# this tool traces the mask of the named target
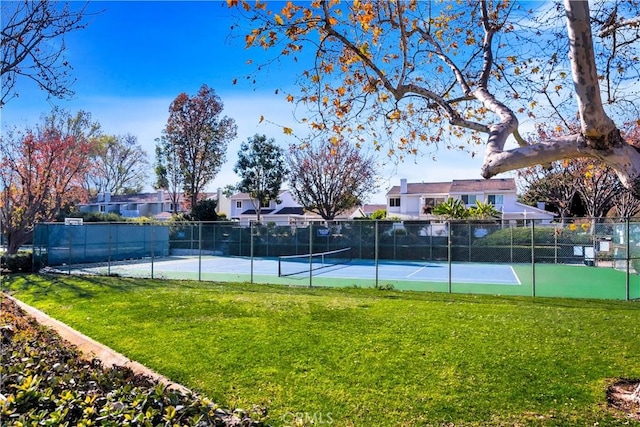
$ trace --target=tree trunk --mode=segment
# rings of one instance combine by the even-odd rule
[[[540,164],[546,164],[557,160],[584,157],[596,158],[615,171],[623,185],[635,195],[640,198],[640,152],[622,139],[620,132],[613,121],[606,114],[603,107],[595,59],[590,21],[589,3],[582,0],[565,0],[568,33],[570,45],[570,58],[581,126],[580,134],[546,140],[536,144],[528,145],[505,151],[502,146],[490,140],[488,144],[481,173],[483,177],[490,178],[500,173]]]
[[[32,232],[25,231],[21,229],[15,230],[7,230],[7,254],[11,255],[16,254],[19,250],[21,246],[28,242],[32,234]]]

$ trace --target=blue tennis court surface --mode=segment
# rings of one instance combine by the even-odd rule
[[[211,277],[212,274],[233,275],[240,279],[245,278],[252,274],[256,276],[272,276],[278,280],[278,260],[236,257],[203,256],[199,258],[195,257],[174,257],[156,258],[153,263],[149,260],[113,264],[109,266],[77,266],[73,267],[89,273],[106,274],[108,269],[111,274],[116,273],[125,276],[149,276],[151,272],[159,277],[184,278],[192,278],[194,274],[202,274]],[[521,285],[520,280],[511,266],[498,264],[461,263],[453,264],[419,261],[378,261],[377,280],[383,280],[425,282],[448,282],[450,273],[452,282],[503,285]],[[355,260],[350,262],[313,270],[313,276],[320,278],[355,279],[372,280],[376,279],[376,267],[374,261],[362,260]],[[309,271],[287,276],[291,279],[304,279],[309,277]],[[300,263],[301,269],[305,268],[304,263]]]

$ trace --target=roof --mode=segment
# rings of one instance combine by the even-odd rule
[[[275,212],[275,214],[280,215],[303,215],[304,213],[304,208],[302,207],[285,207]]]
[[[386,210],[388,205],[384,204],[365,204],[360,208],[367,214],[371,214],[379,210]]]
[[[252,199],[251,195],[248,193],[244,192],[240,192],[234,194],[229,197],[229,200],[241,200]],[[279,195],[281,195],[289,191],[290,190],[284,189],[279,190]]]
[[[158,192],[151,193],[142,193],[122,195],[110,195],[108,204],[137,203],[158,203]],[[162,191],[162,202],[171,202],[171,193],[167,191]],[[88,204],[104,204],[106,203],[103,198],[100,202],[97,196],[90,200]],[[206,199],[216,198],[218,194],[214,193],[199,193]],[[178,193],[178,201],[181,202],[185,199],[184,193]],[[105,196],[99,195],[103,197]]]
[[[241,215],[256,215],[257,213],[258,212],[254,209],[249,209],[241,213]],[[270,214],[274,211],[274,209],[262,208],[260,211],[261,215],[265,215]]]
[[[454,180],[451,185],[451,193],[482,191],[516,191],[515,178],[503,178],[501,179],[483,179],[461,180]]]
[[[407,194],[445,194],[492,191],[516,191],[516,186],[514,178],[504,178],[500,179],[478,179],[456,180],[449,182],[423,183],[407,183]],[[388,191],[387,196],[396,195],[400,195],[401,186],[394,186]]]

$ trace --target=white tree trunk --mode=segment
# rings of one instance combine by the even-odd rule
[[[502,146],[495,144],[496,135],[490,135],[481,172],[483,177],[489,178],[503,172],[567,158],[588,157],[596,158],[615,170],[623,185],[640,198],[640,152],[623,140],[617,127],[604,111],[601,97],[590,23],[589,3],[582,0],[565,0],[568,33],[570,46],[570,58],[581,126],[581,134],[539,142],[535,144],[504,151]],[[503,119],[501,126],[495,125],[491,131],[508,129],[512,123],[505,122],[505,114],[499,114]]]

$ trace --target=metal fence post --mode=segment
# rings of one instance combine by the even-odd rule
[[[202,279],[201,275],[202,271],[202,223],[201,220],[198,224],[198,229],[199,233],[198,238],[198,280],[201,281]]]
[[[254,260],[254,221],[252,221],[254,220],[250,221],[250,282],[252,285],[254,280],[253,276],[254,270],[254,264],[253,266]]]
[[[471,234],[471,222],[468,221],[468,261],[471,262],[472,260],[472,255],[471,253],[472,251],[471,247],[472,243]]]
[[[536,293],[535,286],[536,288],[535,265],[535,220],[531,218],[531,251],[532,273],[532,296],[535,297]]]
[[[558,239],[559,231],[557,223],[554,228],[554,264],[557,264],[558,262]]]
[[[312,287],[313,264],[313,224],[310,220],[309,225],[309,278],[309,287]]]
[[[631,253],[630,249],[631,245],[630,238],[630,219],[628,216],[625,220],[625,224],[626,240],[625,238],[626,246],[626,273],[625,284],[626,290],[625,288],[626,301],[630,301],[630,263]]]
[[[513,224],[511,224],[509,225],[510,235],[510,263],[513,264],[513,228],[514,228]]]
[[[154,225],[152,222],[150,226],[151,228],[151,277],[153,280],[154,276],[154,256],[155,236],[155,232]]]
[[[112,223],[108,222],[108,252],[107,256],[108,260],[108,268],[107,270],[108,276],[111,276],[111,262],[112,242]]]
[[[374,254],[375,276],[375,287],[378,288],[379,286],[379,272],[378,267],[379,253],[378,249],[379,241],[379,226],[378,228],[379,220],[377,219],[375,220],[374,239]]]
[[[72,226],[68,224],[67,228],[69,235],[69,241],[68,262],[68,274],[71,275],[71,268],[72,252],[73,240],[72,231]]]
[[[452,237],[451,222],[447,220],[448,236],[448,247],[447,252],[448,264],[448,293],[452,293]]]

